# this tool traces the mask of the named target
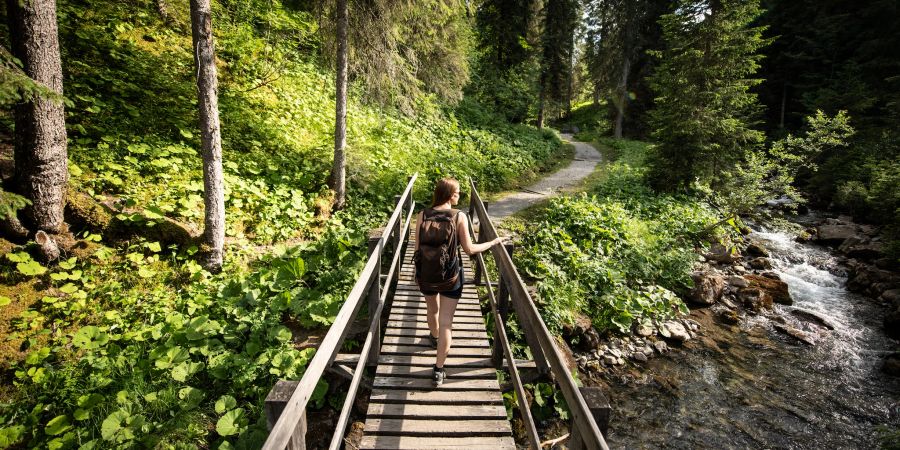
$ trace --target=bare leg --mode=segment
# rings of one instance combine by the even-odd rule
[[[444,363],[450,349],[452,341],[452,327],[453,317],[459,300],[443,296],[439,299],[442,304],[439,313],[439,331],[437,351],[436,364],[437,368],[443,368]]]
[[[438,337],[438,317],[439,311],[438,298],[438,294],[434,295],[426,295],[427,318],[428,326],[432,337]]]

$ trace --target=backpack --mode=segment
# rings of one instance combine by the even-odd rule
[[[421,291],[448,291],[453,289],[459,279],[461,267],[456,223],[459,211],[454,209],[446,210],[436,210],[429,208],[423,212],[423,221],[418,224],[417,231],[418,249],[414,255],[416,274],[416,279]]]

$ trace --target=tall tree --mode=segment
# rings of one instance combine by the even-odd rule
[[[218,85],[212,29],[210,0],[191,0],[190,5],[193,43],[197,77],[199,116],[203,162],[205,218],[204,241],[205,246],[203,266],[213,273],[221,271],[224,254],[225,214],[221,138],[218,104]]]
[[[658,143],[654,156],[653,181],[657,187],[671,190],[688,187],[694,180],[714,187],[722,181],[719,176],[739,163],[749,151],[757,149],[764,139],[763,133],[753,128],[761,109],[755,94],[749,90],[761,81],[752,77],[758,69],[761,56],[758,52],[768,41],[762,37],[763,28],[750,25],[760,13],[758,0],[744,1],[740,0],[690,1],[682,0],[675,12],[661,17],[665,43],[665,49],[653,53],[661,60],[650,82],[656,93],[656,108],[652,111],[653,136]]]
[[[548,99],[556,106],[558,111],[568,110],[570,103],[573,66],[573,46],[575,30],[577,25],[578,11],[577,3],[573,0],[548,0],[545,7],[542,47],[540,84],[540,101],[538,117],[539,125],[542,125],[545,106]]]
[[[346,125],[347,79],[347,68],[348,64],[347,53],[347,0],[337,0],[336,4],[337,10],[337,59],[335,107],[336,111],[333,165],[330,178],[331,186],[335,193],[333,204],[333,209],[342,209],[345,203],[346,195],[345,167]]]
[[[14,185],[16,190],[30,201],[31,205],[24,208],[24,226],[35,232],[43,231],[53,233],[61,231],[68,182],[67,149],[64,108],[60,98],[63,92],[63,85],[57,25],[55,0],[7,0],[7,9],[10,25],[13,55],[21,61],[25,74],[35,82],[53,92],[56,96],[34,95],[16,104],[14,112],[15,120],[15,135],[14,156],[15,160]]]

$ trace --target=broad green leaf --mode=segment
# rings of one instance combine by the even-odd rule
[[[25,430],[25,427],[21,425],[15,425],[15,426],[0,428],[0,448],[7,448],[19,442],[21,439]]]
[[[67,294],[71,294],[79,290],[78,286],[72,283],[66,283],[66,284],[61,287],[60,286],[60,291]]]
[[[33,261],[23,262],[17,263],[17,270],[24,275],[29,276],[35,276],[40,275],[46,272],[48,268],[41,266],[38,262],[31,260]]]
[[[59,415],[53,419],[48,422],[44,430],[47,435],[55,436],[61,434],[72,428],[71,422],[67,416],[63,415]]]
[[[202,390],[188,386],[179,390],[178,397],[182,401],[180,406],[184,410],[190,410],[196,408],[204,398],[205,394]]]
[[[204,363],[194,362],[190,362],[186,361],[176,366],[172,369],[171,375],[173,379],[177,381],[182,382],[186,381],[190,376],[200,371],[204,367]]]
[[[161,251],[161,246],[159,242],[151,242],[145,244],[145,247],[152,252],[157,253]]]
[[[231,436],[241,433],[246,427],[248,421],[243,409],[241,408],[236,408],[226,413],[217,421],[216,428],[217,433],[221,436]]]
[[[228,395],[224,395],[218,399],[215,404],[215,412],[218,414],[222,414],[236,407],[237,403],[236,399],[232,396]]]
[[[169,348],[159,357],[155,360],[155,366],[160,369],[169,369],[189,359],[189,354],[187,350],[179,346],[174,346],[176,347]],[[154,356],[151,352],[151,358]]]
[[[84,409],[78,408],[73,412],[73,416],[76,420],[81,421],[88,419],[90,417],[90,413],[89,411]]]
[[[83,349],[96,349],[101,347],[109,341],[109,337],[107,333],[102,331],[96,326],[85,326],[80,329],[73,337],[72,343],[75,347]]]
[[[141,266],[138,270],[138,275],[143,278],[148,278],[153,277],[156,273],[157,272],[147,266]]]

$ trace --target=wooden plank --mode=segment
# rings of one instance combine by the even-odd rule
[[[414,346],[404,346],[390,345],[382,347],[382,354],[399,355],[424,356],[436,356],[436,349],[428,347]],[[491,357],[491,350],[487,348],[469,347],[451,347],[449,355],[456,357],[470,356]]]
[[[385,330],[385,336],[402,336],[427,337],[431,332],[426,328],[390,328]],[[486,339],[487,337],[486,331],[470,330],[463,330],[455,329],[451,331],[454,338],[471,339]]]
[[[421,366],[432,367],[435,363],[435,358],[426,356],[396,355],[382,355],[379,359],[379,364],[388,364],[412,366]],[[493,367],[491,359],[482,357],[456,357],[450,354],[445,361],[445,367]]]
[[[516,450],[514,440],[510,437],[458,437],[451,439],[440,437],[382,436],[363,436],[359,449],[372,450],[490,450]]]
[[[389,320],[386,325],[388,329],[393,328],[420,329],[428,330],[428,324],[424,322],[402,321]],[[487,331],[483,322],[479,322],[477,323],[453,323],[453,329],[476,331]]]
[[[430,347],[430,342],[424,334],[420,337],[412,336],[384,336],[383,345],[405,345]],[[490,348],[489,343],[486,339],[466,339],[453,336],[453,340],[452,344],[453,348],[469,347]]]
[[[392,312],[388,320],[406,322],[427,323],[427,315],[408,314],[396,313]],[[483,317],[478,316],[453,315],[453,324],[472,323],[484,323]]]
[[[413,301],[408,300],[398,299],[395,298],[392,308],[406,309],[411,308],[421,309],[421,310],[425,311],[427,307],[424,299],[412,300]],[[469,311],[478,312],[479,316],[481,313],[481,308],[478,304],[466,302],[458,302],[456,311]]]
[[[444,420],[410,419],[368,419],[365,424],[364,433],[375,433],[382,435],[425,436],[458,437],[470,437],[474,435],[497,436],[508,436],[512,434],[510,424],[506,419],[500,420]]]
[[[427,310],[424,304],[418,307],[402,305],[404,307],[396,306],[392,308],[391,313],[398,314],[419,315],[427,318]],[[483,317],[482,311],[471,308],[462,309],[457,307],[454,316],[471,317]]]
[[[472,420],[487,419],[506,419],[506,409],[500,405],[425,405],[413,404],[409,405],[399,404],[370,403],[368,407],[367,418],[390,418],[399,419],[403,418],[436,419],[456,419],[460,418]]]
[[[414,378],[424,378],[431,379],[433,371],[433,367],[422,367],[398,365],[392,365],[382,364],[377,367],[376,372],[376,376],[398,376]],[[462,367],[446,367],[445,370],[448,378],[477,378],[496,379],[496,369],[490,368]]]
[[[499,390],[475,391],[447,391],[441,390],[419,391],[408,391],[374,388],[370,397],[370,402],[385,403],[422,404],[455,404],[459,405],[472,404],[495,404],[502,405],[503,403]]]
[[[437,387],[434,386],[431,379],[419,378],[391,377],[376,377],[373,383],[373,388],[412,390],[427,390],[476,391],[496,389],[499,390],[499,385],[496,379],[446,378],[441,386]]]

